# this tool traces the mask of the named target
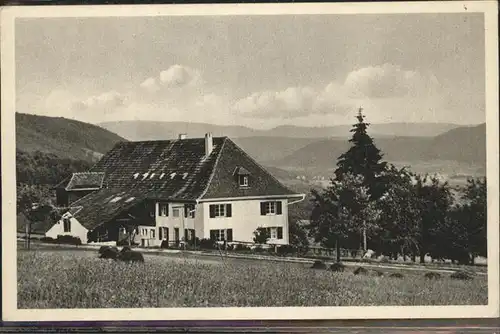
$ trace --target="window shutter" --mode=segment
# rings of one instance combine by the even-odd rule
[[[196,233],[194,228],[192,231],[192,239],[193,241],[196,240]]]
[[[209,212],[210,218],[215,218],[215,205],[210,205],[209,208],[210,214]]]
[[[261,215],[266,215],[266,202],[262,202],[261,201],[260,206]]]
[[[187,204],[185,204],[184,207],[184,217],[187,218],[188,216],[188,214],[189,208]]]
[[[159,239],[162,240],[163,238],[163,227],[159,227]]]
[[[232,229],[227,229],[226,234],[226,239],[228,242],[232,242],[233,240]]]
[[[277,239],[283,239],[283,227],[277,227]]]
[[[184,229],[184,241],[188,241],[188,229]]]
[[[165,234],[166,234],[165,238],[167,241],[168,243],[169,239],[169,229],[167,226],[165,229]]]
[[[216,230],[210,230],[210,238],[212,241],[216,241],[217,237],[216,239]]]
[[[282,203],[281,201],[277,201],[276,203],[277,209],[277,214],[280,215],[282,214]]]
[[[226,207],[226,217],[232,217],[232,204],[227,204]]]

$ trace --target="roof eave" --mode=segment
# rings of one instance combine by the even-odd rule
[[[270,195],[247,196],[233,197],[210,198],[201,198],[197,201],[200,202],[208,202],[229,201],[249,200],[266,199],[277,199],[281,198],[282,199],[305,198],[306,194],[293,193],[293,194]]]

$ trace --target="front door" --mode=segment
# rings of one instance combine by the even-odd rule
[[[179,243],[180,239],[179,230],[179,228],[174,228],[174,239],[176,243]]]

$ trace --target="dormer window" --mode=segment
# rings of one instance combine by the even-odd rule
[[[237,167],[235,170],[234,174],[238,183],[239,187],[243,187],[242,188],[251,186],[250,185],[250,172],[244,168],[242,167]]]
[[[239,183],[240,187],[248,187],[248,175],[239,175]]]

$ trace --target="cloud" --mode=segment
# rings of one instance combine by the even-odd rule
[[[151,92],[156,92],[160,90],[160,86],[158,84],[156,79],[151,77],[150,77],[140,84],[140,86],[141,88]]]
[[[302,119],[308,117],[324,116],[338,120],[351,116],[360,107],[368,108],[375,118],[391,121],[397,118],[401,119],[401,109],[414,119],[419,120],[419,114],[429,116],[436,117],[436,110],[443,107],[439,80],[431,73],[421,73],[417,71],[404,70],[399,66],[388,64],[378,66],[372,66],[359,69],[348,73],[344,81],[333,80],[324,87],[314,88],[308,86],[290,87],[280,91],[265,91],[253,93],[235,102],[231,108],[248,118]]]
[[[381,66],[373,66],[355,70],[349,73],[344,80],[334,80],[323,86],[306,85],[286,87],[278,91],[267,90],[252,92],[239,99],[234,99],[226,89],[221,93],[213,90],[203,80],[198,70],[182,65],[174,65],[152,77],[147,78],[142,82],[121,91],[113,90],[89,96],[80,96],[81,92],[70,92],[62,90],[54,90],[45,100],[45,108],[59,114],[71,113],[90,119],[108,120],[139,119],[203,122],[221,124],[245,124],[249,126],[264,127],[282,124],[300,124],[304,125],[341,124],[350,123],[359,107],[363,107],[370,122],[383,122],[435,120],[440,121],[449,112],[437,78],[431,73],[421,73],[417,71],[404,70],[398,66],[386,64]]]
[[[198,86],[202,84],[202,79],[201,74],[199,71],[189,67],[180,65],[174,65],[167,69],[168,70],[161,71],[159,77],[161,84],[170,87]]]
[[[97,110],[107,112],[113,112],[127,104],[127,97],[124,95],[116,91],[110,91],[97,95],[91,96],[83,100],[78,101],[73,104],[73,109],[84,111],[87,110]]]
[[[278,92],[266,91],[254,93],[233,103],[233,109],[248,117],[259,117],[263,118],[270,117],[291,117],[291,118],[314,114],[339,114],[343,115],[354,107],[349,103],[345,97],[345,93],[341,86],[331,83],[323,89],[318,90],[308,86],[300,87],[290,87]]]
[[[350,72],[347,76],[344,85],[355,96],[361,97],[376,98],[398,97],[405,96],[416,96],[430,93],[439,88],[439,83],[437,79],[433,74],[427,73],[424,74],[417,71],[405,70],[398,65],[386,64],[379,66],[372,66],[366,67]]]
[[[43,101],[40,109],[47,111],[47,112],[53,110],[57,112],[67,112],[72,110],[72,105],[79,102],[78,98],[73,94],[68,91],[61,89],[53,89],[47,96]]]

